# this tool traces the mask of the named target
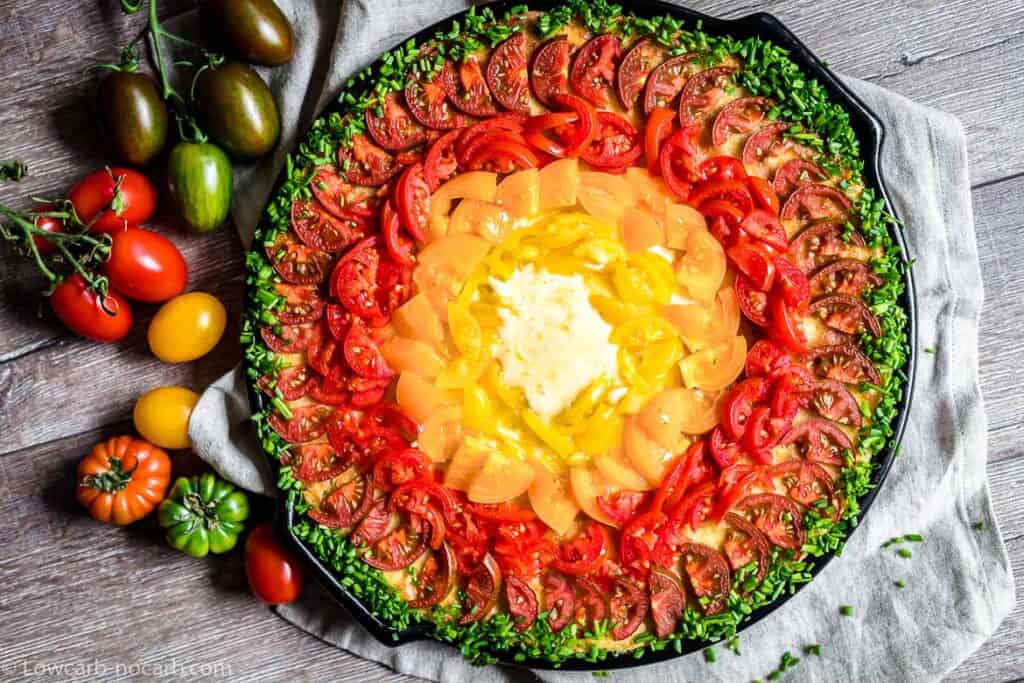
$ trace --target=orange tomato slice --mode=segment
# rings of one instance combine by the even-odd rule
[[[682,286],[691,298],[704,302],[712,302],[726,274],[726,256],[720,244],[707,230],[695,230],[688,235],[685,252],[677,267],[677,283]]]
[[[669,463],[673,456],[673,449],[665,446],[654,439],[651,434],[644,429],[638,415],[627,418],[623,432],[623,447],[627,458],[630,463],[652,486],[656,486],[661,480]],[[682,435],[676,430],[675,442],[679,443]]]
[[[633,252],[643,251],[653,246],[663,246],[665,242],[665,235],[663,227],[656,217],[647,209],[635,206],[625,207],[621,220],[623,241],[628,251]]]
[[[434,462],[444,462],[449,460],[457,450],[462,441],[463,430],[461,422],[461,411],[458,406],[446,406],[431,415],[423,421],[421,430],[417,438],[418,448]]]
[[[616,490],[598,473],[588,467],[578,466],[570,469],[569,478],[571,489],[576,502],[586,515],[597,521],[615,527],[619,526],[611,518],[606,515],[597,502],[598,496],[608,496]]]
[[[508,213],[513,218],[532,216],[540,211],[540,178],[538,169],[527,169],[510,174],[498,184],[495,199]]]
[[[539,184],[539,210],[544,211],[575,206],[577,202],[577,193],[579,182],[579,170],[577,158],[567,158],[552,162],[540,169],[538,178]]]
[[[707,391],[717,391],[725,388],[734,382],[743,370],[747,351],[746,339],[741,335],[737,335],[728,341],[710,345],[697,352],[683,358],[679,364],[684,384],[688,387],[701,389]]]
[[[444,362],[433,346],[423,341],[402,336],[395,336],[383,343],[380,348],[382,354],[388,364],[397,372],[403,372],[408,371],[425,378],[431,379],[436,377],[444,367]]]
[[[444,341],[444,329],[437,311],[425,294],[421,293],[416,295],[393,312],[392,323],[399,335],[412,339],[417,339],[435,347],[440,348]]]
[[[579,506],[570,489],[569,480],[552,472],[544,465],[535,465],[536,477],[527,490],[531,506],[541,520],[558,534],[563,536],[570,530],[580,510]]]
[[[455,404],[457,400],[452,394],[441,389],[419,376],[410,372],[402,372],[399,377],[396,387],[396,400],[400,408],[417,422],[423,422],[442,407]]]

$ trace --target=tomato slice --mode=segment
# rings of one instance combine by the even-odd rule
[[[811,226],[799,233],[792,241],[788,250],[788,255],[798,268],[807,273],[845,256],[850,249],[862,248],[866,246],[863,238],[858,231],[847,231],[843,224],[836,222],[822,222]]]
[[[296,478],[306,483],[312,483],[331,480],[341,474],[350,467],[351,462],[344,458],[340,458],[335,450],[329,444],[320,442],[290,446],[282,460],[283,464],[290,466]]]
[[[695,52],[681,55],[667,60],[652,70],[646,81],[643,97],[644,112],[647,116],[656,108],[669,108],[673,110],[678,110],[675,105],[676,99],[690,78],[699,68],[697,58],[699,54]]]
[[[761,493],[748,496],[737,503],[734,509],[755,526],[776,546],[799,551],[804,544],[806,538],[802,520],[803,516],[802,509],[791,500],[781,495],[770,493]]]
[[[456,157],[460,165],[467,166],[471,160],[480,150],[489,145],[498,142],[524,143],[526,141],[523,134],[527,118],[515,113],[506,113],[489,118],[464,130],[459,138],[456,148]]]
[[[734,441],[740,442],[746,432],[747,424],[756,404],[768,398],[769,386],[762,377],[747,378],[733,387],[722,403],[722,425],[728,437]]]
[[[597,111],[589,102],[577,96],[565,94],[556,94],[552,96],[552,105],[565,114],[556,113],[532,117],[527,124],[527,138],[534,146],[554,156],[563,157],[578,157],[584,152],[598,133],[599,125]],[[574,118],[569,118],[568,113],[574,114]]]
[[[625,640],[634,634],[646,617],[648,609],[648,601],[641,586],[625,578],[620,578],[615,581],[608,603],[611,626],[611,636],[616,640]]]
[[[344,341],[351,323],[352,316],[345,307],[334,303],[328,303],[325,308],[324,317],[326,326],[331,336],[337,341]]]
[[[415,257],[413,253],[414,245],[412,241],[403,234],[399,217],[390,197],[384,204],[381,210],[381,229],[387,250],[392,259],[401,264],[410,265],[415,264]]]
[[[519,523],[531,521],[537,518],[536,514],[532,509],[523,507],[518,507],[508,502],[493,504],[471,503],[470,508],[477,516],[486,519],[504,523]]]
[[[480,170],[506,174],[522,169],[535,168],[540,165],[540,160],[536,154],[523,143],[508,140],[500,141],[484,146],[467,164],[468,170]]]
[[[556,572],[548,572],[543,578],[543,590],[544,606],[548,614],[548,624],[552,632],[556,633],[561,631],[575,617],[575,594],[572,586],[564,576]]]
[[[775,260],[777,295],[781,296],[787,305],[797,310],[805,310],[810,300],[810,285],[806,276],[800,269],[787,258],[779,255]]]
[[[384,184],[400,171],[401,167],[390,153],[375,144],[363,134],[354,134],[350,146],[340,146],[338,150],[338,164],[345,172],[346,178],[352,183],[358,185],[376,187]]]
[[[418,515],[412,514],[392,531],[373,544],[370,553],[363,557],[363,561],[376,568],[385,571],[395,571],[405,569],[418,560],[428,549],[426,541],[430,531],[428,522]]]
[[[769,339],[760,339],[749,349],[745,363],[745,372],[748,378],[759,376],[773,378],[785,373],[791,362],[790,356],[780,347]]]
[[[764,126],[748,138],[743,148],[742,159],[748,173],[752,176],[767,177],[778,164],[795,149],[802,153],[810,153],[810,150],[803,151],[791,140],[783,136],[794,125],[787,122],[778,122]]]
[[[706,159],[700,164],[699,175],[704,180],[716,179],[719,180],[743,180],[747,178],[745,170],[741,162],[734,157],[721,155]]]
[[[708,442],[711,455],[719,467],[723,469],[733,465],[742,453],[739,444],[735,441],[730,439],[720,424],[710,434]]]
[[[757,325],[765,328],[768,324],[768,294],[758,289],[753,282],[742,273],[738,273],[734,282],[734,289],[739,307],[746,318]]]
[[[620,527],[625,525],[636,516],[648,498],[644,492],[638,491],[621,490],[613,493],[608,496],[597,496],[597,503],[603,512]]]
[[[620,169],[633,164],[642,154],[640,139],[635,129],[626,119],[619,115],[601,110],[597,115],[598,119],[598,132],[591,143],[583,150],[581,158],[591,165],[601,169]]]
[[[429,222],[431,189],[424,176],[423,164],[415,163],[407,168],[399,179],[394,194],[395,207],[402,226],[413,238],[421,242],[426,241]]]
[[[758,584],[762,582],[768,571],[771,551],[766,537],[758,528],[736,513],[730,512],[725,514],[724,519],[728,526],[723,544],[723,552],[728,559],[733,571],[737,572],[753,562],[757,562],[757,572],[754,578]]]
[[[842,192],[832,187],[816,183],[808,183],[800,187],[790,195],[783,207],[781,213],[782,220],[789,221],[796,221],[803,225],[808,225],[825,220],[846,223],[850,218],[852,207],[850,199]]]
[[[808,461],[835,466],[843,466],[845,462],[844,454],[853,449],[853,443],[849,436],[837,425],[831,421],[819,418],[813,418],[801,422],[788,431],[781,440],[781,445],[794,445],[798,455]]]
[[[820,500],[831,503],[835,492],[835,483],[831,475],[820,464],[796,459],[775,465],[770,468],[771,476],[779,478],[787,492],[787,496],[801,505],[808,507]]]
[[[260,331],[262,339],[271,350],[280,353],[302,353],[320,332],[318,327],[312,324],[297,324],[295,325],[281,325],[276,333],[273,327],[267,326],[262,327]]]
[[[711,516],[717,487],[717,483],[713,481],[708,481],[690,490],[686,494],[674,508],[670,510],[669,515],[672,519],[682,521],[688,524],[690,528],[696,530],[703,521]]]
[[[656,107],[648,114],[645,126],[644,153],[647,169],[651,175],[659,175],[661,172],[659,160],[659,153],[665,140],[670,136],[675,125],[675,114],[672,110],[662,107]]]
[[[354,529],[348,539],[357,546],[372,545],[382,539],[386,534],[392,520],[392,514],[388,511],[385,499],[379,499],[372,505],[367,513]]]
[[[284,400],[288,401],[295,400],[306,395],[309,382],[312,376],[309,366],[302,364],[284,368],[278,371],[276,378],[269,374],[263,376],[258,382],[259,388],[272,397],[279,393]]]
[[[632,111],[637,104],[638,99],[652,70],[664,61],[668,54],[668,49],[663,46],[652,38],[642,38],[626,53],[619,65],[616,80],[616,91],[623,108],[627,112]]]
[[[817,299],[808,308],[809,315],[817,317],[828,327],[846,335],[857,335],[869,333],[876,337],[881,335],[881,325],[877,318],[861,299],[845,295],[836,294]]]
[[[363,218],[373,215],[373,208],[379,200],[377,188],[361,186],[350,183],[334,165],[325,165],[319,167],[311,179],[309,187],[317,201],[334,217],[344,219],[354,217]]]
[[[857,401],[844,384],[833,380],[820,379],[814,382],[809,391],[810,395],[809,406],[822,416],[831,420],[854,427],[860,427],[862,423],[862,416]]]
[[[772,339],[791,352],[800,353],[806,350],[808,345],[806,337],[801,326],[802,317],[798,311],[787,304],[783,296],[769,296],[768,300],[769,318],[770,316],[769,332]]]
[[[572,48],[567,38],[560,36],[551,39],[541,45],[534,53],[529,75],[530,85],[536,98],[545,106],[552,107],[554,103],[553,95],[567,93],[569,89],[570,56]]]
[[[751,210],[752,201],[747,184],[742,180],[711,178],[700,183],[694,187],[686,201],[699,209],[706,202],[713,199],[724,200],[734,204],[745,214]]]
[[[777,443],[781,435],[773,429],[771,421],[771,411],[769,405],[758,405],[753,408],[747,420],[742,442],[745,451],[760,464],[771,464],[772,456],[769,449]]]
[[[400,151],[421,144],[427,140],[427,130],[415,120],[401,102],[398,93],[389,93],[378,105],[367,108],[364,116],[368,132],[375,142],[384,149],[392,151]]]
[[[720,146],[726,143],[729,137],[733,135],[746,135],[756,130],[765,120],[768,112],[775,107],[775,103],[770,99],[763,97],[744,97],[733,101],[723,107],[715,118],[712,130],[712,141],[715,146]]]
[[[299,242],[293,231],[286,231],[277,234],[272,242],[265,244],[265,250],[268,260],[280,276],[287,282],[295,284],[319,284],[327,276],[331,255],[325,252]]]
[[[435,191],[443,183],[455,175],[458,169],[458,163],[455,152],[456,144],[465,129],[460,128],[447,132],[431,144],[424,161],[423,175],[431,192]]]
[[[685,592],[680,579],[671,570],[658,566],[652,566],[648,584],[651,618],[655,626],[655,635],[659,638],[664,638],[675,632],[681,619],[685,606]]]
[[[440,69],[430,80],[415,76],[406,87],[404,92],[406,104],[414,118],[428,128],[436,130],[448,130],[465,126],[470,122],[469,118],[454,108],[447,98],[444,69]]]
[[[731,588],[729,565],[723,556],[717,551],[707,546],[697,543],[685,543],[678,549],[683,559],[683,568],[693,592],[697,597],[703,612],[708,615],[717,614],[724,609]]]
[[[820,378],[835,380],[847,384],[858,384],[869,383],[880,387],[881,380],[878,372],[873,363],[852,342],[813,349],[799,356],[798,362]]]
[[[501,572],[494,558],[488,553],[484,557],[479,567],[469,576],[464,589],[466,594],[463,614],[458,621],[459,625],[465,625],[478,621],[483,618],[493,609],[497,602],[502,580]]]
[[[707,463],[707,443],[702,439],[698,439],[689,446],[684,454],[676,458],[663,479],[648,509],[652,511],[668,511],[676,507],[687,490],[691,487],[703,483],[713,474]]]
[[[308,394],[310,398],[319,403],[339,407],[347,406],[351,400],[351,394],[348,390],[324,377],[317,376],[313,376],[308,385]]]
[[[528,630],[535,623],[538,613],[538,599],[532,587],[521,579],[513,575],[506,578],[505,583],[505,593],[509,611],[517,631],[522,632]]]
[[[417,596],[409,601],[410,606],[416,608],[430,607],[439,603],[450,593],[455,584],[456,561],[454,553],[448,544],[442,544],[439,548],[430,552],[419,569],[415,584]]]
[[[771,289],[775,276],[776,269],[773,257],[764,249],[760,247],[754,242],[741,240],[740,242],[726,250],[726,254],[738,270],[750,280],[753,287],[762,291],[767,291]]]
[[[374,499],[372,478],[367,474],[357,474],[347,481],[339,485],[321,501],[320,507],[310,509],[307,513],[313,520],[324,526],[332,528],[349,528],[358,523],[369,511]]]
[[[569,78],[570,86],[575,93],[595,106],[607,108],[611,102],[617,68],[622,56],[621,41],[616,35],[606,33],[591,38],[579,51],[574,59]]]
[[[699,160],[700,152],[695,138],[699,133],[699,129],[691,127],[678,129],[664,141],[659,152],[659,167],[666,184],[670,190],[678,199],[685,201],[689,198],[692,186],[699,176]]]
[[[290,408],[292,415],[289,419],[277,412],[273,412],[268,418],[268,424],[286,441],[290,443],[302,443],[315,440],[324,434],[327,428],[327,423],[334,411],[334,407],[323,405],[314,404]]]
[[[725,95],[728,89],[735,87],[732,79],[735,69],[727,67],[718,67],[702,71],[690,78],[680,93],[679,110],[680,125],[685,126],[697,125],[702,127],[714,115],[720,101]]]
[[[489,117],[499,113],[486,81],[483,68],[475,55],[467,55],[457,67],[452,60],[446,60],[442,70],[442,83],[449,100],[455,107],[464,113],[476,117]]]
[[[608,610],[608,603],[601,589],[590,580],[582,577],[575,577],[575,583],[577,591],[575,598],[575,620],[585,627],[591,627],[605,620]]]
[[[778,168],[772,181],[772,188],[779,198],[787,198],[798,188],[808,183],[819,182],[827,178],[826,174],[816,163],[803,159],[791,159]]]
[[[377,488],[383,490],[391,490],[410,481],[424,477],[427,473],[429,465],[424,455],[416,449],[408,448],[408,449],[385,452],[376,460],[373,466],[373,473],[374,483]]]
[[[598,523],[592,523],[568,542],[562,542],[558,547],[558,554],[552,565],[561,572],[572,575],[582,575],[591,573],[597,569],[606,551],[606,547],[609,543],[606,533]]]
[[[446,519],[451,518],[454,514],[457,506],[450,490],[433,481],[422,479],[412,481],[400,486],[392,493],[389,504],[392,510],[399,509],[405,509],[419,514],[428,503],[436,503]]]
[[[489,59],[486,72],[487,83],[494,98],[499,104],[507,109],[524,114],[529,113],[530,101],[528,63],[528,55],[531,51],[526,32],[518,32],[500,44],[492,53]]]
[[[353,320],[347,337],[344,343],[344,357],[349,366],[354,372],[362,377],[373,379],[385,379],[393,376],[394,372],[389,366],[381,353],[378,345],[369,334],[366,324],[359,318]]]
[[[276,283],[274,287],[276,294],[283,298],[283,306],[274,310],[274,315],[280,323],[287,325],[299,324],[313,322],[321,318],[326,304],[314,286],[280,283]]]
[[[376,248],[378,238],[371,236],[362,240],[345,253],[334,268],[331,277],[331,292],[353,316],[370,320],[378,319],[381,315],[377,299],[377,273],[380,263],[380,255]]]
[[[841,259],[819,269],[811,276],[808,284],[809,296],[815,298],[835,294],[845,295],[860,298],[868,291],[881,285],[883,281],[881,277],[876,274],[868,263],[854,259]]]

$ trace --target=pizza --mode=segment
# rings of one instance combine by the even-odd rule
[[[903,261],[884,200],[862,177],[863,162],[846,112],[780,48],[762,39],[712,35],[669,16],[637,17],[605,3],[572,2],[546,11],[474,9],[429,40],[408,42],[353,79],[292,156],[262,219],[248,267],[250,293],[243,336],[261,446],[279,466],[279,484],[299,518],[291,530],[354,596],[397,632],[418,623],[474,661],[599,662],[731,637],[754,612],[810,580],[816,561],[837,551],[856,522],[879,452],[891,447],[908,357]]]

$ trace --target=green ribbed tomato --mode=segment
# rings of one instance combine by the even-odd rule
[[[170,152],[168,163],[168,182],[172,200],[187,229],[193,232],[206,233],[214,231],[220,227],[226,219],[230,208],[232,185],[232,168],[226,155],[218,146],[208,143],[179,142]]]
[[[209,553],[222,554],[234,548],[244,527],[243,523],[249,516],[250,508],[247,496],[233,485],[210,473],[196,476],[178,478],[168,495],[158,508],[158,522],[165,530],[165,537],[171,546],[193,557],[203,557]]]

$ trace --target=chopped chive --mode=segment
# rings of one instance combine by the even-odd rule
[[[984,522],[979,521],[974,523],[973,528],[976,530],[982,530],[986,527],[985,526]]]
[[[908,559],[912,557],[912,553],[909,549],[905,548],[899,548],[896,552],[901,558]]]
[[[908,534],[904,536],[904,540],[911,542],[917,542],[919,543],[924,541],[924,537],[920,534],[916,533],[911,533],[913,534]]]
[[[853,606],[847,605],[842,605],[839,609],[841,615],[845,617],[849,617],[853,616],[854,612]]]
[[[924,348],[924,351],[929,354],[935,354],[937,351],[937,347],[933,345],[934,346],[929,346]]]
[[[805,654],[810,655],[817,656],[821,656],[822,648],[821,644],[810,644],[805,649]]]
[[[717,659],[716,657],[715,650],[711,647],[704,649],[704,657],[706,662],[711,663],[715,663]]]
[[[903,588],[907,585],[906,584],[903,580],[896,580],[898,581],[894,581],[894,585],[898,588]]]

